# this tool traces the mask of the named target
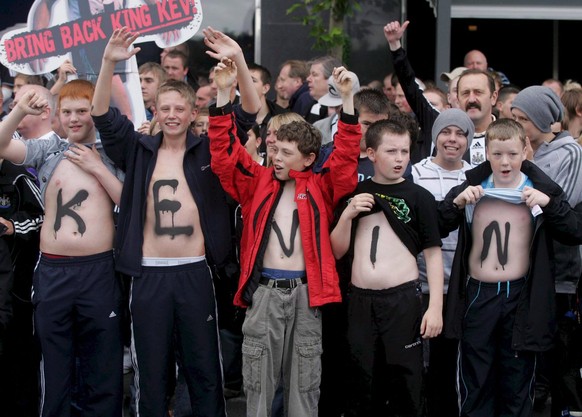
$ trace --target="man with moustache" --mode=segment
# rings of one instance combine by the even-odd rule
[[[485,161],[485,132],[487,128],[495,119],[492,110],[495,105],[497,98],[497,93],[493,77],[488,72],[477,69],[470,69],[463,72],[459,77],[457,88],[459,89],[457,93],[461,110],[466,112],[475,125],[475,132],[473,141],[469,149],[469,162],[473,167]]]

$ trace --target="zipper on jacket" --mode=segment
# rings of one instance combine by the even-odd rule
[[[310,203],[312,207],[314,215],[314,224],[313,224],[316,241],[317,254],[320,267],[320,279],[323,280],[323,267],[321,249],[321,213],[314,199],[309,190],[306,187],[306,192],[309,198]]]

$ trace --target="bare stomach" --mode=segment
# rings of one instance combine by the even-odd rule
[[[189,234],[162,234],[156,233],[153,226],[149,227],[147,224],[144,230],[143,257],[179,258],[180,257],[196,257],[205,255],[204,239],[202,233],[199,229]]]
[[[416,259],[397,236],[389,225],[383,213],[377,213],[361,218],[356,231],[354,247],[354,259],[352,265],[352,284],[360,288],[371,289],[387,289],[417,279],[419,275]]]
[[[104,216],[103,218],[94,220],[100,227],[90,227],[79,229],[78,223],[63,222],[62,226],[55,232],[54,219],[46,218],[41,230],[40,243],[40,250],[44,253],[66,256],[84,256],[91,255],[112,250],[114,237],[114,226],[112,216]]]
[[[490,198],[480,201],[475,209],[472,227],[473,243],[469,257],[469,272],[472,277],[485,282],[511,281],[524,277],[529,269],[529,253],[531,241],[533,234],[533,225],[529,209],[523,204],[512,204]]]

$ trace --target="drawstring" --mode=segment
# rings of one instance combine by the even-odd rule
[[[507,281],[506,284],[506,298],[509,298],[510,292],[510,281]],[[499,295],[501,291],[501,282],[498,282],[498,288],[497,295]]]

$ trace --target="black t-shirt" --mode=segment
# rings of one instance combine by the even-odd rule
[[[367,193],[374,195],[375,205],[370,213],[362,213],[361,217],[383,210],[391,226],[396,234],[415,257],[418,253],[427,248],[441,245],[440,233],[438,227],[437,206],[434,196],[424,188],[406,179],[398,184],[379,184],[369,179],[358,184],[354,194]],[[352,238],[356,235],[352,232]]]

